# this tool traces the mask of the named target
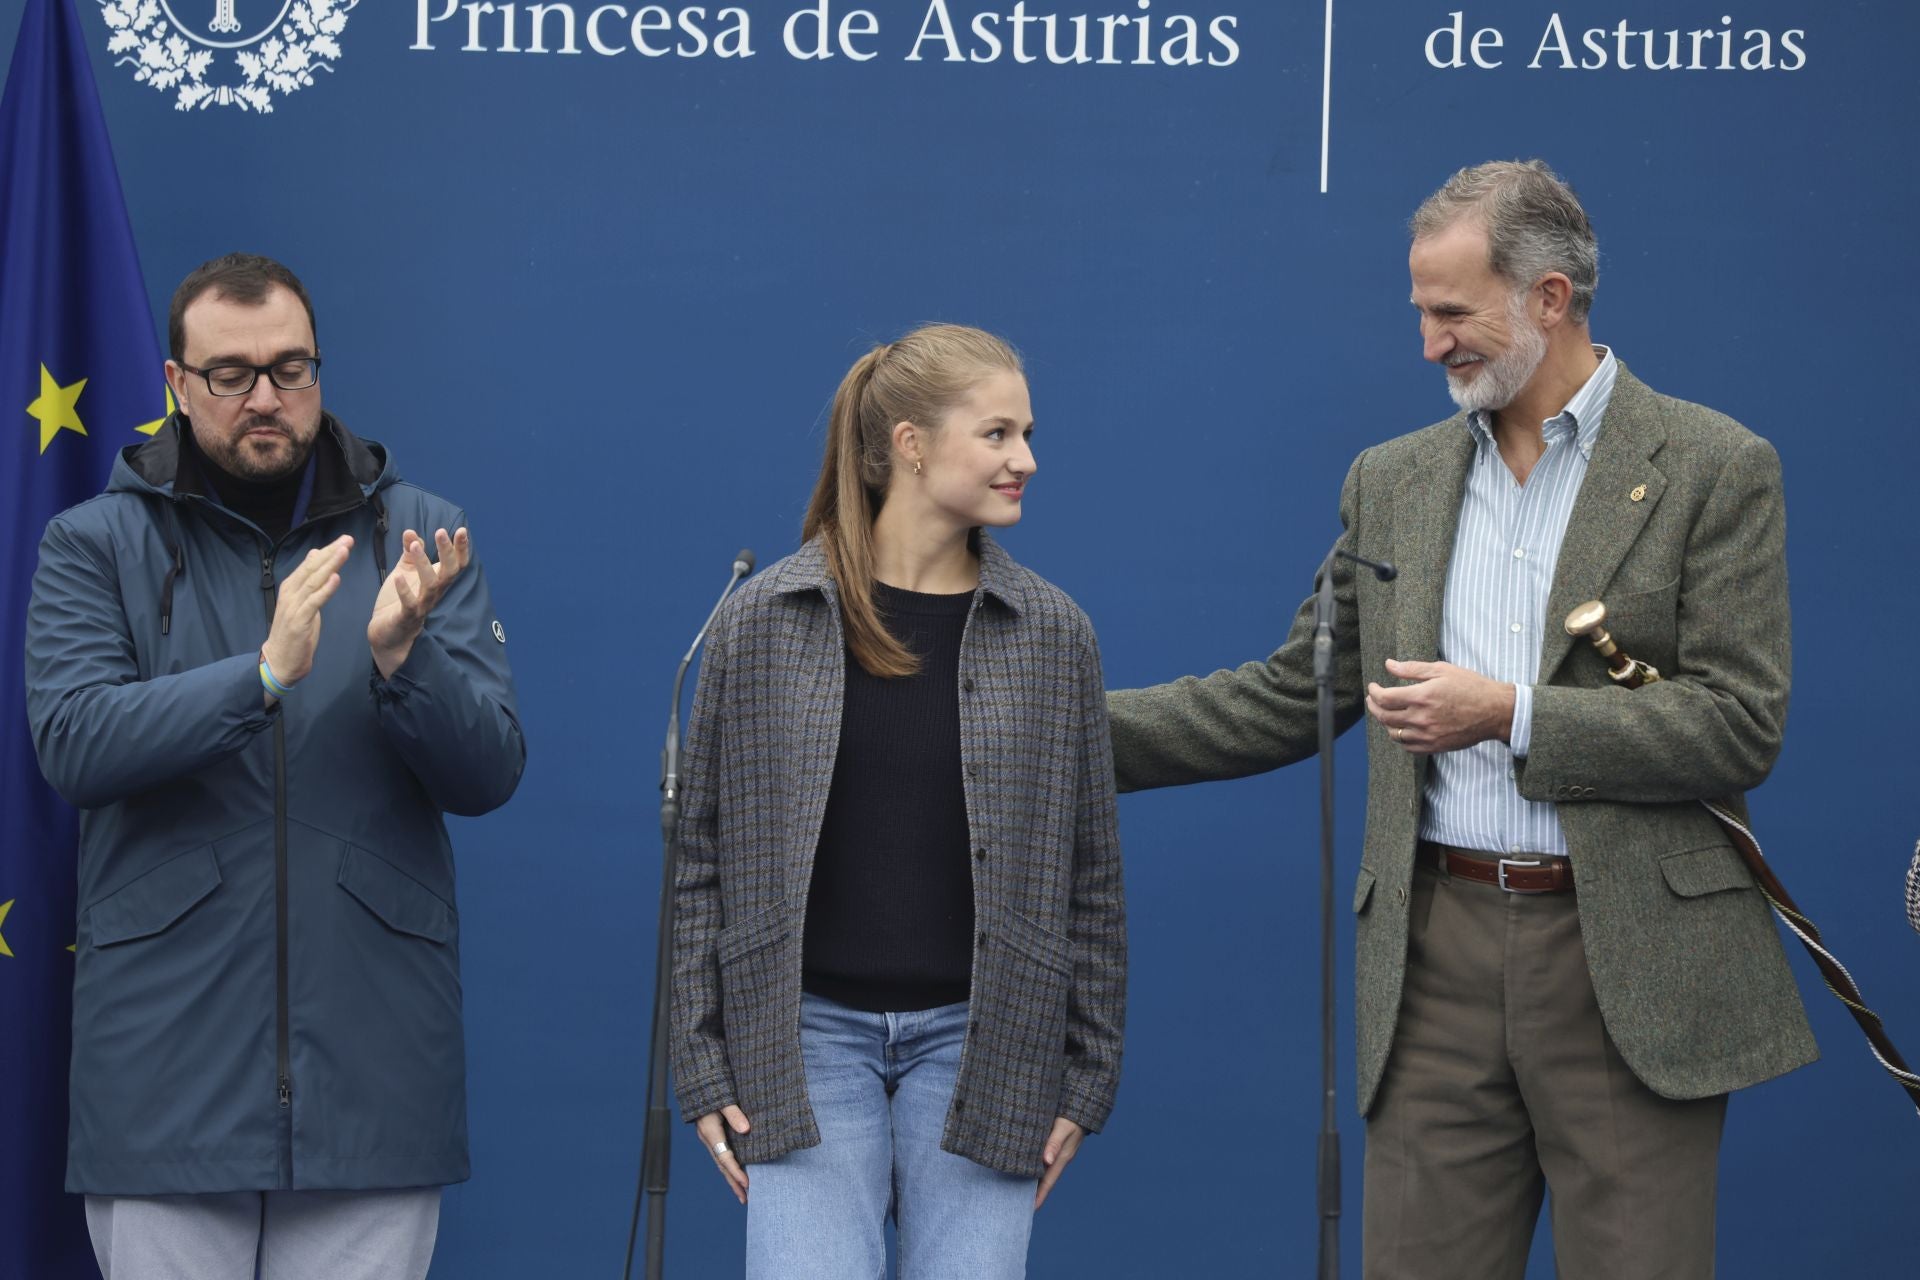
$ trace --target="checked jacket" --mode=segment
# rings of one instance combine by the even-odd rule
[[[1039,1176],[1044,1144],[1056,1116],[1099,1131],[1113,1106],[1121,1061],[1126,959],[1124,907],[1110,740],[1098,650],[1089,620],[1063,592],[1019,566],[985,533],[979,534],[980,577],[959,657],[961,759],[971,847],[976,924],[968,1027],[942,1148],[1008,1174]],[[808,1098],[800,1039],[803,918],[840,735],[847,656],[836,590],[822,545],[813,541],[744,585],[718,619],[702,667],[689,728],[673,942],[672,1061],[681,1113],[688,1122],[734,1103],[749,1117],[751,1132],[730,1139],[743,1162],[763,1162],[821,1141]]]

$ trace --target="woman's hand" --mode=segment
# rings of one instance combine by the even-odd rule
[[[697,1132],[739,1201],[744,1205],[747,1199],[748,1177],[728,1143],[729,1136],[748,1133],[750,1126],[748,1119],[737,1106],[727,1105],[719,1112],[700,1117],[696,1122]]]
[[[1056,1119],[1043,1151],[1043,1161],[1047,1167],[1039,1181],[1034,1202],[1035,1212],[1041,1208],[1061,1174],[1074,1157],[1087,1132],[1077,1123],[1062,1117]]]

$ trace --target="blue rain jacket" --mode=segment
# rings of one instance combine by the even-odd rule
[[[176,414],[150,442],[122,451],[106,492],[55,517],[42,539],[27,625],[28,710],[40,764],[49,782],[81,811],[68,1190],[114,1196],[282,1189],[382,1189],[455,1183],[469,1176],[455,869],[442,813],[478,815],[505,803],[517,786],[525,758],[504,641],[478,560],[454,582],[391,681],[378,678],[364,634],[378,590],[408,527],[426,536],[467,523],[459,508],[400,479],[385,451],[324,417],[303,515],[278,544],[220,504],[179,443],[187,424]],[[327,603],[313,671],[273,710],[264,709],[258,666],[279,579],[342,532],[356,538],[336,595]]]

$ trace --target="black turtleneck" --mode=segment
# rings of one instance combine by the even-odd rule
[[[190,458],[210,496],[222,506],[256,525],[275,543],[289,532],[299,492],[307,467],[305,461],[283,476],[263,481],[239,477],[221,467],[198,446],[190,426],[183,422],[181,433],[184,455]]]

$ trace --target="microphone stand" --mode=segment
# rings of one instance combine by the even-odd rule
[[[728,583],[679,664],[673,684],[671,709],[662,757],[661,816],[663,863],[650,1037],[649,1068],[641,1170],[622,1276],[631,1278],[636,1238],[644,1201],[646,1226],[646,1280],[663,1280],[666,1196],[669,1189],[671,1137],[667,1104],[668,985],[671,971],[675,881],[680,851],[680,788],[679,765],[681,696],[685,676],[715,618],[737,584],[754,571],[753,552],[744,549],[736,556]]]
[[[1320,763],[1321,943],[1322,1125],[1318,1140],[1317,1163],[1318,1280],[1339,1280],[1339,1220],[1341,1212],[1341,1158],[1336,1116],[1335,925],[1334,866],[1335,617],[1334,567],[1342,559],[1370,568],[1382,582],[1398,576],[1393,566],[1354,555],[1336,545],[1322,563],[1317,578],[1313,664],[1318,716],[1318,750]]]

